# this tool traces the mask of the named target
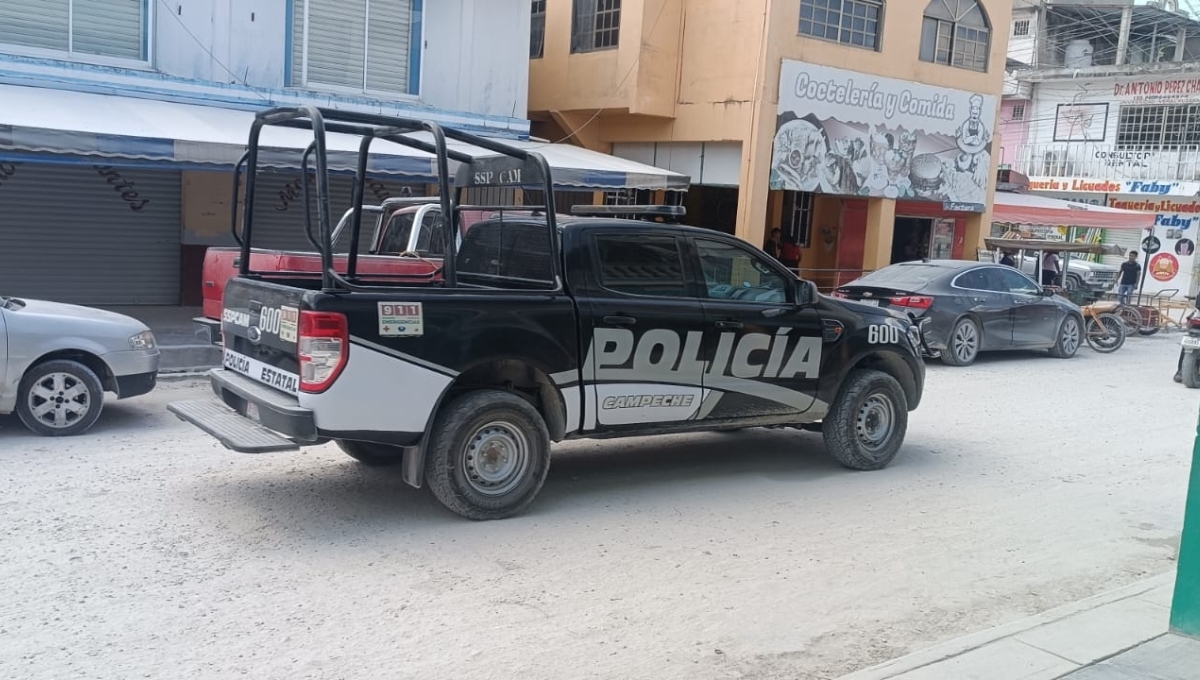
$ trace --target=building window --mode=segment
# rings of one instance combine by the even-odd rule
[[[1030,30],[1030,20],[1019,20],[1013,22],[1012,29],[1012,37],[1025,37],[1029,36]]]
[[[30,54],[65,55],[83,60],[111,59],[149,62],[148,39],[151,5],[150,0],[0,0],[0,52],[9,46]]]
[[[290,82],[293,86],[327,90],[343,90],[356,93],[402,94],[418,94],[421,35],[421,0],[294,0],[293,10]]]
[[[1140,148],[1154,150],[1169,150],[1192,146],[1200,146],[1200,105],[1169,105],[1165,106],[1122,106],[1119,112],[1116,144],[1118,148]]]
[[[977,0],[932,0],[926,7],[923,20],[919,59],[923,61],[983,72],[987,70],[988,54],[990,47],[990,26],[983,9]]]
[[[870,49],[879,49],[880,16],[882,11],[882,0],[801,0],[800,7],[799,34]]]
[[[545,27],[546,13],[546,0],[532,0],[530,45],[529,58],[540,58],[544,56]]]
[[[572,35],[571,53],[587,52],[617,48],[619,44],[621,9],[621,0],[573,0]]]
[[[799,248],[808,248],[811,244],[811,231],[813,216],[813,209],[815,194],[808,192],[787,191],[785,195],[783,234],[785,238],[792,240]]]
[[[618,190],[605,191],[603,197],[603,205],[616,206],[641,206],[654,204],[654,192],[651,190],[629,189],[616,189]]]
[[[1011,107],[1010,121],[1022,121],[1025,117],[1025,108],[1024,104],[1018,104]]]

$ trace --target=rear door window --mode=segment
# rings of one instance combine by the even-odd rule
[[[607,290],[626,295],[661,297],[688,297],[687,280],[678,238],[671,235],[638,235],[598,234],[593,237],[599,266],[597,270],[600,285]]]
[[[495,219],[477,223],[467,233],[457,260],[459,274],[484,279],[510,279],[523,284],[538,283],[553,285],[551,277],[549,232],[546,223],[509,221]]]

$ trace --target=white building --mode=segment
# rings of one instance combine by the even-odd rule
[[[1152,3],[1123,0],[1059,0],[1040,2],[1017,0],[1010,35],[1011,86],[1002,103],[1003,161],[1030,177],[1030,189],[1044,195],[1156,213],[1158,222],[1153,233],[1111,231],[1102,238],[1130,249],[1142,249],[1143,239],[1150,237],[1153,252],[1143,253],[1146,292],[1177,291],[1179,295],[1196,293],[1192,273],[1198,261],[1194,254],[1200,217],[1200,21],[1168,0]]]
[[[206,246],[231,243],[232,168],[243,150],[254,111],[301,103],[425,119],[469,131],[518,141],[527,139],[529,0],[0,0],[0,292],[90,304],[196,304],[200,295],[199,268]],[[307,136],[280,136],[267,139],[275,172],[259,181],[255,207],[256,246],[307,247],[302,228],[299,161]],[[376,157],[370,191],[376,197],[426,191],[433,175],[430,159],[418,155]],[[621,188],[621,164],[595,153],[602,172],[586,171],[606,188]],[[542,147],[552,165],[566,157],[575,168],[588,166],[577,148]],[[349,208],[349,177],[335,178],[333,213]],[[351,167],[344,152],[337,159],[340,168]]]

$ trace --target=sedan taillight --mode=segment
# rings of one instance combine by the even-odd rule
[[[300,371],[300,390],[309,393],[320,393],[329,388],[341,373],[348,360],[349,345],[348,326],[345,314],[302,310],[299,315],[297,354]]]
[[[932,297],[926,296],[898,296],[889,298],[889,302],[893,305],[908,308],[925,310],[930,308],[934,301]]]

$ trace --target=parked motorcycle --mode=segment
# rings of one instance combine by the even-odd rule
[[[1200,388],[1200,315],[1194,312],[1187,318],[1187,334],[1181,339],[1182,353],[1179,375],[1181,381],[1189,388]]]

